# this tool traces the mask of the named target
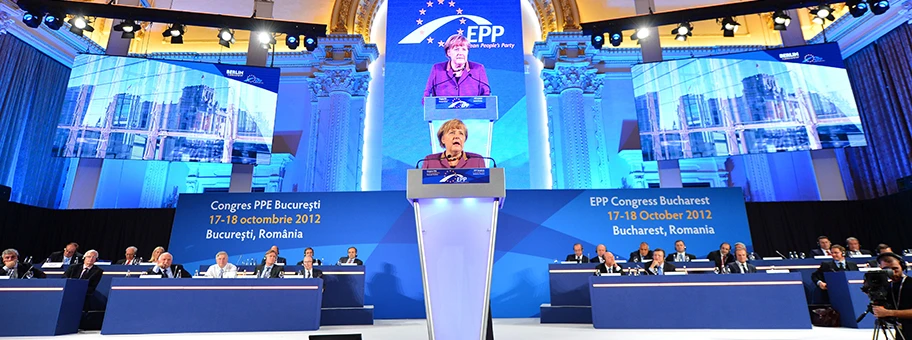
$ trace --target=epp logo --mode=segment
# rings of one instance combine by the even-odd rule
[[[808,54],[804,56],[803,62],[808,63],[821,63],[826,61],[821,57],[811,54]]]
[[[457,173],[453,173],[451,174],[446,176],[439,181],[439,183],[464,183],[468,181],[467,177],[461,174]]]
[[[452,15],[432,20],[417,28],[400,41],[399,44],[417,44],[422,43],[433,33],[443,26],[453,21],[463,18],[473,21],[476,25],[474,26],[467,26],[466,37],[470,43],[477,43],[488,42],[493,43],[497,41],[497,38],[504,35],[505,29],[503,26],[495,25],[491,22],[483,17],[472,15]]]
[[[263,84],[263,81],[259,78],[252,74],[251,73],[244,81],[244,82],[252,84]]]

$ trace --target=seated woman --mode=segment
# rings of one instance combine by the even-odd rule
[[[458,119],[451,119],[443,124],[438,131],[437,135],[439,144],[446,150],[444,152],[432,154],[424,158],[423,169],[468,168],[482,168],[486,167],[484,160],[481,155],[464,151],[463,147],[468,137],[468,132],[464,123]]]
[[[157,263],[158,259],[161,254],[165,252],[165,249],[161,246],[155,247],[148,262],[155,263]]]

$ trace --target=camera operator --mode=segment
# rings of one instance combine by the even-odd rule
[[[905,339],[912,339],[912,306],[912,280],[907,280],[907,276],[904,273],[904,261],[900,256],[894,253],[882,253],[877,258],[880,268],[893,271],[890,295],[888,298],[894,302],[896,309],[887,309],[882,306],[874,306],[872,311],[877,318],[897,318],[902,329],[902,334]],[[905,281],[910,281],[907,286]]]

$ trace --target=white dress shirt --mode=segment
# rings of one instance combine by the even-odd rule
[[[682,252],[680,253],[676,252],[675,255],[675,261],[678,262],[688,262],[689,260],[689,259],[686,255],[686,253]]]
[[[313,273],[313,269],[305,269],[307,268],[303,269],[304,273],[304,278],[314,278]]]
[[[220,267],[216,264],[210,266],[206,272],[204,276],[211,278],[237,278],[237,267],[231,263],[227,263],[224,268]]]

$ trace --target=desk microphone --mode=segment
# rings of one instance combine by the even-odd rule
[[[787,257],[777,250],[774,252],[784,259],[787,259]]]
[[[421,159],[416,163],[415,168],[415,169],[419,169],[421,163],[428,161],[436,160],[438,158],[432,157],[428,157],[426,158]]]
[[[469,156],[468,152],[467,154],[466,152],[467,159],[474,158],[479,158],[491,161],[493,166],[491,167],[496,168],[497,168],[496,162],[497,161],[490,157],[480,156]]]
[[[30,268],[17,278],[21,279],[26,275],[31,272],[34,267],[32,264],[29,264]]]

